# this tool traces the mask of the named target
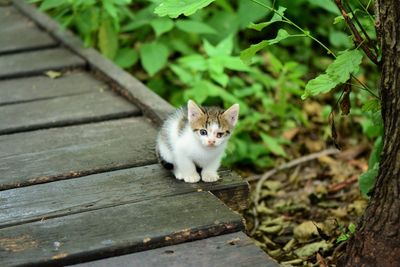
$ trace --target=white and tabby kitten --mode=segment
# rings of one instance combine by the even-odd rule
[[[163,124],[158,135],[157,144],[157,153],[159,160],[165,168],[172,170],[176,178],[190,183],[194,183],[202,180],[205,182],[216,182],[219,178],[217,172],[227,142],[238,120],[239,110],[239,105],[235,104],[226,110],[221,109],[217,107],[198,107],[193,100],[189,100],[187,106],[176,110]]]

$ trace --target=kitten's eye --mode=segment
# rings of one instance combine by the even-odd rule
[[[225,133],[220,132],[218,133],[217,133],[216,137],[218,138],[222,138],[224,134]]]
[[[207,135],[207,131],[205,129],[201,129],[200,131],[200,135],[204,135],[202,136]]]

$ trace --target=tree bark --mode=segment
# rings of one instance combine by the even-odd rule
[[[384,124],[384,144],[381,159],[379,172],[369,204],[359,223],[355,236],[349,240],[345,255],[338,261],[338,266],[355,266],[400,267],[400,140],[400,0],[377,0],[377,19],[376,24],[378,36],[382,50],[382,71],[380,85],[382,112]]]

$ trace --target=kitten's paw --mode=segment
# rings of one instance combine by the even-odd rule
[[[180,173],[178,172],[174,172],[174,175],[176,179],[180,180],[184,180],[184,176]]]
[[[219,175],[215,172],[202,172],[202,176],[201,177],[204,182],[215,182],[219,180]]]
[[[195,183],[200,181],[200,177],[198,173],[194,173],[189,175],[184,176],[184,181],[188,183]]]

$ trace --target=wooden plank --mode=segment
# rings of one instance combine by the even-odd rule
[[[43,48],[53,47],[57,45],[57,42],[48,34],[41,30],[31,21],[27,17],[23,16],[12,6],[6,7],[0,7],[0,46],[0,53],[6,53]]]
[[[142,110],[147,117],[159,124],[163,121],[173,109],[171,105],[145,86],[139,81],[104,57],[100,55],[97,51],[91,48],[85,48],[81,40],[75,36],[69,31],[62,28],[53,20],[45,14],[37,11],[33,6],[29,5],[23,0],[13,0],[13,4],[23,13],[51,34],[51,35],[87,61],[91,69],[95,72],[102,78],[115,84],[117,89]]]
[[[140,110],[125,99],[110,91],[103,91],[78,95],[68,96],[50,99],[4,106],[0,106],[0,134],[4,134],[15,133],[24,131],[33,130],[84,123],[93,122],[111,119],[115,119],[138,115],[140,114]]]
[[[0,105],[11,104],[32,101],[40,100],[73,95],[91,92],[102,91],[106,90],[108,87],[106,84],[95,79],[89,74],[86,72],[74,71],[72,72],[67,72],[62,74],[62,76],[56,79],[52,79],[46,76],[38,76],[4,80],[0,80]]]
[[[0,136],[0,189],[7,189],[22,186],[81,176],[94,173],[144,165],[156,162],[156,157],[154,152],[156,131],[155,127],[143,117],[117,120],[89,124],[58,128]]]
[[[57,266],[77,263],[90,260],[144,250],[208,237],[242,230],[244,226],[239,215],[232,212],[212,195],[206,192],[198,192],[189,194],[161,198],[92,211],[6,228],[0,230],[0,266],[42,265]]]
[[[112,266],[125,267],[142,266],[151,267],[168,266],[172,267],[185,266],[200,266],[237,267],[279,267],[280,265],[273,260],[264,252],[260,248],[256,247],[252,240],[242,232],[237,232],[195,241],[136,253],[89,262],[72,266],[77,267],[107,267]]]
[[[53,49],[49,49],[13,54],[8,54],[0,56],[0,79],[24,76],[29,75],[40,74],[49,70],[58,70],[70,68],[84,67],[86,63],[82,59],[64,48],[57,48]]]
[[[169,171],[164,170],[159,164],[151,165],[91,175],[79,178],[32,186],[1,191],[0,195],[2,212],[0,214],[0,228],[41,220],[45,218],[51,218],[124,204],[142,201],[160,196],[166,196],[183,194],[200,191],[210,191],[216,194],[229,188],[234,187],[233,191],[247,191],[242,195],[247,195],[248,189],[246,182],[234,173],[227,171],[220,171],[221,181],[214,183],[202,183],[191,184],[176,180]],[[245,198],[237,201],[246,202]]]

